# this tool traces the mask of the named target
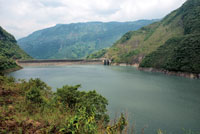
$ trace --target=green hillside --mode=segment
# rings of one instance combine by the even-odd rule
[[[125,33],[131,30],[136,30],[146,25],[153,23],[158,20],[141,20],[133,22],[109,22],[105,23],[101,22],[74,23],[70,24],[59,24],[53,27],[37,31],[27,37],[18,40],[19,45],[29,54],[33,57],[37,59],[70,59],[83,58],[92,53],[103,48],[109,47]]]
[[[17,42],[13,36],[7,32],[1,27],[0,28],[0,73],[9,69],[18,68],[18,67],[15,62],[14,60],[19,59],[27,59],[32,58],[28,55],[16,44]]]
[[[87,59],[91,59],[102,58],[100,57],[104,56],[108,49],[102,49],[98,51],[91,54],[86,57]]]
[[[200,73],[200,34],[192,35],[193,34],[185,36],[179,37],[175,37],[168,40],[165,44],[160,47],[155,51],[144,58],[140,65],[140,67],[148,67],[161,68],[172,71],[192,72],[193,73]]]
[[[187,0],[180,8],[172,12],[159,22],[154,23],[150,25],[144,27],[137,31],[131,31],[127,33],[110,48],[104,56],[104,57],[111,58],[114,62],[119,63],[126,63],[133,64],[135,63],[140,64],[140,67],[151,67],[160,69],[164,69],[178,71],[200,73],[200,40],[199,36],[200,32],[200,0]]]

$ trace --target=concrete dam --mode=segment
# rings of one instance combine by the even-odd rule
[[[90,60],[82,59],[72,59],[74,60],[70,59],[37,59],[35,60],[17,60],[16,63],[21,66],[35,66],[50,65],[80,65],[84,64],[82,65],[87,64],[98,64],[109,65],[111,64],[111,60],[107,59],[94,59]]]

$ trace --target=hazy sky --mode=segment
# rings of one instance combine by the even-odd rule
[[[181,6],[186,0],[0,0],[0,26],[1,26],[16,37],[17,39],[26,36],[34,31],[52,26],[59,23],[66,24],[76,22],[99,21],[105,21],[103,22],[112,21],[134,21],[140,19],[155,19],[164,17],[167,14]]]

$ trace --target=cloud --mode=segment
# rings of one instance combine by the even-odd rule
[[[102,21],[106,22],[111,21],[132,21],[140,19],[152,19],[161,18],[175,9],[181,6],[186,0],[58,0],[0,0],[0,25],[4,27],[7,31],[15,35],[16,38],[20,38],[26,36],[34,31],[56,25],[56,24],[60,23],[65,24],[77,22],[98,21]]]
[[[43,6],[48,7],[54,7],[52,8],[61,7],[65,5],[61,2],[53,0],[47,0],[49,1],[45,0],[41,0],[40,2]]]

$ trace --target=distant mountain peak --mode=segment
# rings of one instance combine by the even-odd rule
[[[70,59],[83,58],[95,51],[105,48],[109,47],[118,39],[125,33],[132,30],[136,30],[158,20],[143,20],[145,21],[122,22],[102,22],[98,21],[88,22],[84,22],[65,24],[57,24],[56,26],[36,31],[28,36],[24,38],[18,40],[18,42],[23,49],[29,54],[35,58],[42,59],[60,59],[64,58],[64,59],[68,58]]]

